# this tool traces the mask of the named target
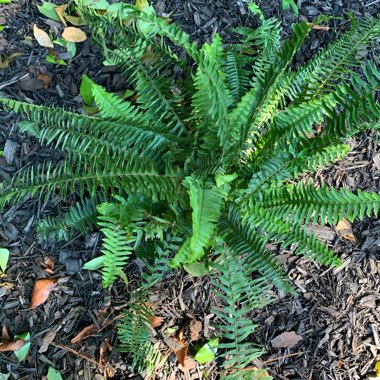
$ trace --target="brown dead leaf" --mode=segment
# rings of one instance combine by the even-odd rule
[[[326,31],[330,30],[330,27],[325,25],[314,25],[311,23],[307,23],[309,27],[312,27],[312,29],[317,30],[322,30]]]
[[[190,324],[190,342],[198,341],[199,340],[203,329],[202,322],[197,320],[192,320]]]
[[[188,372],[196,368],[197,364],[196,361],[189,357],[186,357],[184,364],[186,365],[182,366],[182,364],[179,364],[178,368],[182,371],[184,372]]]
[[[68,7],[68,4],[65,4],[60,6],[54,7],[54,9],[57,15],[65,27],[67,27],[67,24],[64,15],[65,12]]]
[[[44,303],[48,298],[52,290],[56,287],[57,283],[58,282],[54,279],[50,279],[47,278],[43,279],[38,279],[35,283],[32,294],[31,300],[30,309],[33,309]]]
[[[298,335],[293,331],[289,331],[291,332],[285,332],[279,335],[273,339],[271,341],[272,346],[276,348],[291,348],[295,346],[299,341],[303,339],[300,335]]]
[[[86,34],[80,29],[75,27],[68,27],[66,28],[65,28],[62,34],[62,37],[67,41],[76,43],[85,41],[87,38]]]
[[[82,19],[82,18],[78,16],[74,16],[65,14],[64,16],[67,21],[73,25],[78,27],[81,26],[85,25],[85,23]]]
[[[3,352],[16,351],[25,344],[25,340],[21,339],[20,340],[16,340],[11,342],[7,341],[0,342],[0,352]]]
[[[2,340],[5,341],[10,341],[11,339],[11,338],[8,326],[5,324],[4,323],[2,330]]]
[[[160,326],[163,323],[164,319],[160,317],[157,317],[153,315],[147,315],[147,317],[152,328],[156,328]]]
[[[352,241],[352,242],[356,243],[357,241],[353,233],[352,226],[350,222],[345,219],[340,220],[336,226],[336,229],[340,237],[341,237],[346,240]]]
[[[179,363],[184,367],[185,367],[185,361],[187,356],[188,348],[186,344],[182,341],[177,338],[175,338],[181,347],[179,350],[174,350],[174,352]]]
[[[109,342],[107,338],[102,342],[102,343],[99,349],[99,361],[98,363],[100,368],[105,368],[109,360],[109,356],[112,351],[113,347],[112,346]]]
[[[52,77],[48,75],[40,73],[37,78],[44,82],[44,89],[46,90],[48,89],[51,82]],[[51,258],[50,261],[52,261],[47,264],[46,263],[46,259],[45,260],[46,267],[47,265],[47,267],[44,271],[49,274],[53,274],[54,272],[54,262]]]
[[[178,361],[182,366],[183,367],[185,367],[185,361],[187,356],[188,348],[187,344],[184,342],[183,338],[184,332],[186,325],[186,323],[184,323],[174,338],[175,342],[176,340],[180,347],[181,348],[174,350],[174,352]]]
[[[94,325],[96,324],[91,324],[80,331],[71,341],[72,344],[74,344],[78,343],[87,338],[93,335],[99,331],[99,329]]]
[[[33,30],[34,36],[40,46],[50,48],[54,48],[54,45],[49,36],[46,32],[41,29],[36,26],[38,25],[34,25],[33,28]]]
[[[42,339],[41,346],[38,352],[41,353],[43,353],[47,351],[49,347],[49,346],[54,340],[56,336],[57,332],[58,331],[52,330],[51,329]]]

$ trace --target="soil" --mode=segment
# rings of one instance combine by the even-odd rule
[[[115,349],[117,342],[115,323],[125,303],[126,288],[119,282],[110,290],[103,290],[99,273],[81,270],[83,263],[99,254],[100,235],[96,233],[83,237],[74,235],[71,240],[54,245],[38,242],[33,228],[38,219],[63,213],[74,199],[61,199],[57,196],[48,202],[30,198],[4,212],[0,217],[0,247],[8,247],[12,253],[6,277],[0,278],[0,327],[12,335],[26,331],[31,333],[31,349],[26,361],[18,363],[13,353],[0,353],[0,372],[11,374],[11,379],[42,379],[50,366],[56,368],[64,379],[138,379],[142,377],[130,373],[129,359]],[[366,379],[380,357],[380,340],[378,331],[380,320],[380,222],[374,218],[354,223],[351,231],[339,231],[333,227],[314,228],[315,233],[337,251],[345,264],[337,269],[319,267],[286,251],[278,252],[299,296],[276,295],[277,301],[260,311],[251,312],[258,327],[252,338],[268,351],[253,365],[264,366],[275,379]],[[123,79],[110,68],[103,66],[99,49],[88,40],[78,45],[78,55],[64,66],[47,63],[45,59],[48,49],[40,48],[32,36],[33,23],[46,30],[49,26],[55,33],[62,30],[62,25],[51,21],[37,11],[37,0],[14,0],[10,5],[0,5],[0,25],[6,25],[0,36],[0,95],[38,103],[62,105],[78,109],[83,105],[78,90],[83,73],[112,90],[123,89]],[[247,11],[247,2],[236,0],[156,0],[153,4],[160,15],[169,16],[198,42],[208,42],[217,31],[227,43],[237,38],[230,29],[240,25],[255,26],[258,20]],[[214,301],[211,296],[207,279],[195,279],[183,273],[171,275],[152,292],[151,299],[156,306],[155,315],[163,318],[167,326],[187,326],[187,335],[198,334],[198,340],[212,337],[210,306]],[[380,10],[380,1],[360,0],[299,0],[299,16],[294,15],[292,11],[282,12],[279,0],[265,0],[260,4],[266,16],[275,16],[283,21],[285,35],[289,33],[291,24],[301,18],[312,19],[321,14],[337,17],[331,20],[329,30],[313,31],[296,59],[301,64],[347,28],[346,14],[351,13],[360,18],[378,14]],[[352,150],[345,160],[316,174],[314,181],[324,180],[333,186],[380,192],[380,149],[376,134],[370,132],[350,141]],[[0,179],[8,179],[22,168],[48,160],[59,160],[60,153],[48,147],[41,147],[34,139],[19,133],[16,126],[19,116],[0,111],[0,148],[5,153],[0,158]],[[164,379],[217,379],[217,363],[197,367],[187,374],[180,371],[171,353],[167,370],[160,375]],[[37,278],[58,278],[58,286],[46,303],[34,310],[28,309],[34,284]],[[285,332],[294,332],[302,338],[293,348],[276,348],[273,339]],[[97,330],[88,338],[76,343],[70,342],[82,329],[93,324]],[[128,268],[130,278],[138,275],[138,262],[134,260]],[[7,64],[7,58],[15,53],[19,54]]]

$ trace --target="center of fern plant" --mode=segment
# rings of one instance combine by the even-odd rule
[[[71,193],[80,199],[63,219],[45,219],[38,224],[40,236],[66,238],[73,228],[83,233],[90,229],[99,228],[103,234],[102,255],[93,266],[103,268],[103,286],[110,287],[119,276],[128,281],[123,270],[132,255],[144,260],[146,270],[119,327],[121,347],[134,355],[134,367],[147,373],[163,358],[155,345],[151,344],[150,313],[145,304],[150,289],[173,269],[201,267],[210,277],[214,292],[224,306],[213,311],[218,318],[219,356],[224,359],[221,370],[223,379],[251,379],[259,376],[251,364],[263,351],[247,339],[256,326],[246,316],[251,309],[265,306],[271,299],[272,286],[287,293],[293,291],[281,265],[267,246],[270,241],[285,247],[295,247],[295,253],[325,265],[340,265],[340,259],[312,233],[307,232],[308,223],[335,224],[344,218],[351,220],[379,213],[380,194],[330,188],[326,184],[316,187],[313,181],[305,181],[302,177],[341,159],[349,152],[346,139],[368,128],[379,128],[380,110],[375,100],[380,84],[380,74],[373,62],[360,62],[358,51],[370,46],[380,34],[379,19],[351,20],[352,28],[303,66],[292,69],[293,58],[312,29],[320,20],[310,24],[303,21],[293,26],[293,34],[281,44],[280,38],[281,28],[278,20],[262,18],[259,28],[236,28],[241,38],[240,43],[225,45],[217,34],[210,43],[199,47],[178,26],[158,17],[151,6],[143,8],[119,3],[100,13],[84,0],[75,0],[80,14],[93,31],[93,37],[101,46],[108,64],[116,65],[134,92],[133,97],[124,99],[89,81],[92,97],[99,112],[91,116],[55,107],[31,104],[5,98],[0,99],[4,109],[21,113],[25,120],[19,124],[20,130],[34,136],[40,143],[51,145],[67,153],[60,163],[47,162],[15,174],[10,182],[3,181],[0,192],[1,208],[23,201],[26,196],[41,196],[44,200],[58,192],[64,197]],[[183,49],[186,59],[179,59],[178,50]],[[361,64],[361,76],[353,71]]]

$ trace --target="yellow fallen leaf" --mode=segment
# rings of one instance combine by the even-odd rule
[[[63,34],[62,32],[62,37],[67,41],[76,43],[85,41],[87,38],[86,34],[80,29],[75,27],[68,27],[66,28],[65,28]]]
[[[81,26],[85,25],[85,23],[80,16],[75,16],[64,14],[65,19],[70,23],[75,26]]]
[[[0,69],[5,69],[9,67],[9,63],[17,57],[22,55],[22,53],[18,52],[16,52],[11,54],[8,57],[3,60],[2,60],[0,56]]]
[[[65,12],[68,7],[68,4],[65,4],[60,6],[54,7],[54,9],[57,15],[65,27],[67,27],[66,21],[64,15]]]
[[[46,32],[41,29],[36,26],[38,25],[34,25],[33,28],[33,30],[34,36],[40,46],[50,48],[54,48],[54,45],[49,36]]]
[[[336,226],[336,229],[339,234],[343,239],[352,241],[352,242],[356,243],[357,240],[356,239],[353,233],[351,223],[346,220],[347,219],[342,219],[341,222],[340,220]]]

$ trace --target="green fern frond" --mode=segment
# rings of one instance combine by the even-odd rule
[[[100,230],[104,235],[102,242],[103,249],[101,251],[104,256],[104,264],[102,268],[103,280],[103,286],[106,288],[113,284],[113,283],[120,275],[133,251],[133,246],[136,242],[137,238],[133,232],[124,229],[114,221],[111,221],[107,218],[100,216],[98,223]]]
[[[295,179],[299,176],[308,172],[314,172],[319,168],[325,167],[341,159],[349,152],[350,148],[348,145],[336,143],[336,137],[332,138],[299,139],[293,148],[289,150],[289,145],[285,144],[278,145],[276,149],[268,150],[268,156],[264,154],[265,150],[263,148],[261,157],[256,162],[256,157],[253,156],[250,161],[253,163],[253,173],[247,188],[247,192],[242,201],[251,198],[250,202],[257,200],[257,193],[261,193],[270,188],[278,188],[283,184],[286,179]]]
[[[129,309],[123,313],[123,317],[118,325],[118,337],[120,341],[120,350],[129,353],[132,357],[132,371],[137,371],[142,374],[144,374],[149,378],[164,365],[167,359],[163,356],[157,347],[151,343],[152,332],[151,323],[152,314],[143,301],[137,300],[135,303],[129,302]]]
[[[170,143],[167,137],[158,131],[151,130],[148,126],[135,126],[111,121],[107,121],[97,117],[85,116],[54,107],[39,106],[2,98],[0,101],[6,109],[22,113],[28,121],[20,122],[20,128],[22,132],[26,132],[37,138],[44,144],[51,144],[55,141],[55,146],[77,155],[87,155],[91,157],[106,155],[123,155],[126,149],[130,148],[141,153],[143,147],[149,149],[151,157],[154,151],[160,156],[166,151]]]
[[[294,88],[300,89],[294,91],[293,100],[297,102],[303,102],[312,99],[317,99],[327,92],[331,92],[340,81],[345,74],[350,73],[353,68],[357,67],[360,59],[357,52],[366,50],[380,33],[380,19],[368,17],[359,22],[352,18],[352,26],[350,30],[336,41],[332,43],[317,56],[311,60],[308,64],[300,69],[294,79]]]
[[[68,240],[73,230],[75,230],[84,235],[89,228],[91,230],[95,228],[96,224],[96,220],[98,213],[96,209],[97,199],[85,199],[70,207],[69,211],[63,216],[53,218],[49,217],[38,222],[36,229],[39,239],[43,240],[52,241]]]
[[[285,139],[290,140],[299,137],[305,138],[313,136],[315,132],[313,127],[322,123],[327,113],[325,109],[326,105],[329,109],[333,109],[337,103],[331,93],[320,99],[315,99],[309,102],[298,105],[293,107],[289,107],[275,116],[271,127],[271,131],[273,134],[272,139]]]
[[[144,289],[149,289],[163,279],[165,275],[171,271],[170,258],[173,252],[178,252],[180,246],[182,242],[182,238],[177,238],[173,236],[166,236],[162,242],[154,244],[155,251],[155,255],[154,259],[152,263],[146,262],[147,272],[142,273],[143,281],[144,281],[143,285]]]
[[[266,280],[262,278],[254,280],[250,277],[251,271],[259,268],[251,267],[244,257],[236,257],[232,255],[226,250],[222,248],[220,260],[213,265],[218,271],[218,278],[212,277],[211,280],[215,294],[223,300],[225,305],[222,309],[212,309],[212,312],[217,316],[221,323],[216,326],[221,332],[221,336],[225,341],[218,344],[218,349],[223,352],[219,356],[224,358],[223,368],[226,372],[223,379],[243,379],[252,378],[254,371],[247,371],[244,369],[255,359],[263,354],[262,349],[250,342],[246,342],[247,338],[253,333],[256,327],[246,315],[253,308],[259,308],[264,306],[271,300],[268,295],[269,289]],[[252,376],[247,377],[247,372]]]
[[[301,255],[301,254],[310,259],[325,265],[332,265],[337,266],[341,265],[340,259],[324,244],[319,241],[313,233],[308,234],[305,228],[294,222],[290,221],[282,221],[275,214],[263,208],[261,204],[253,209],[249,209],[252,216],[246,218],[257,228],[261,228],[267,235],[267,237],[281,243],[282,247],[288,247],[293,244],[297,244],[296,253]]]
[[[205,250],[213,236],[217,226],[217,222],[221,214],[221,210],[223,205],[224,197],[223,191],[215,186],[209,187],[193,177],[186,177],[183,182],[184,186],[188,188],[190,203],[192,210],[192,233],[191,237],[187,239],[182,247],[172,262],[173,268],[184,263],[192,263],[200,259],[203,255]]]
[[[231,96],[233,100],[232,106],[236,106],[237,102],[241,101],[241,97],[249,90],[250,81],[250,77],[251,73],[246,67],[252,60],[252,58],[244,56],[240,52],[232,51],[228,51],[226,54],[226,65],[225,63],[226,78]]]
[[[58,241],[67,240],[66,241],[70,239],[72,235],[72,231],[68,227],[62,217],[46,217],[38,222],[36,228],[37,236],[39,241],[43,241],[54,242]]]
[[[257,268],[263,278],[272,283],[279,289],[284,292],[293,292],[292,288],[286,278],[285,274],[278,261],[274,258],[272,253],[265,248],[268,241],[248,220],[243,222],[237,210],[231,210],[228,215],[221,219],[218,225],[218,233],[222,238],[235,257],[246,255],[246,261],[250,268]]]
[[[344,84],[333,94],[341,108],[341,112],[337,115],[334,109],[329,110],[326,126],[322,132],[322,136],[330,135],[339,138],[347,138],[359,132],[365,126],[372,123],[375,124],[380,120],[380,109],[377,104],[376,93],[380,88],[380,74],[376,67],[371,63],[367,63],[363,68],[365,81],[360,78],[357,74],[351,74],[352,89],[350,85]]]
[[[380,195],[376,193],[369,193],[358,190],[356,194],[344,189],[338,190],[333,188],[329,188],[324,184],[318,189],[310,182],[306,185],[302,182],[296,185],[289,185],[280,189],[265,194],[262,200],[261,206],[278,217],[288,216],[297,223],[302,222],[307,223],[311,220],[315,223],[327,223],[335,225],[345,217],[352,222],[357,217],[362,218],[366,215],[369,216],[378,214],[380,206]]]
[[[148,46],[141,41],[142,46],[131,48],[124,47],[119,49],[113,50],[108,53],[112,59],[113,64],[117,65],[122,69],[124,74],[132,84],[136,85],[140,107],[148,111],[148,115],[152,124],[154,129],[163,130],[164,132],[179,136],[187,135],[187,128],[184,121],[181,117],[183,110],[181,108],[183,97],[176,95],[172,90],[175,84],[164,76],[161,72],[168,67],[168,62],[163,61],[158,58],[152,63],[144,61],[144,55]],[[155,51],[148,51],[148,53],[154,57]],[[147,107],[148,104],[153,105],[153,107]]]
[[[217,34],[210,45],[205,44],[200,51],[200,58],[198,68],[194,78],[194,86],[197,91],[193,94],[192,104],[194,117],[199,118],[201,122],[197,127],[204,141],[203,148],[208,151],[219,147],[228,146],[229,142],[229,125],[227,115],[229,107],[232,102],[231,96],[226,85],[226,74],[222,65],[224,58],[224,52],[220,38]]]
[[[50,163],[36,167],[31,167],[13,177],[9,183],[4,183],[0,192],[0,209],[11,202],[19,202],[26,196],[33,196],[37,194],[45,194],[45,199],[58,189],[64,198],[68,193],[78,191],[82,196],[86,189],[91,195],[95,195],[100,187],[105,194],[108,190],[118,193],[125,192],[146,195],[154,200],[167,199],[180,201],[184,199],[179,187],[181,176],[179,172],[169,171],[165,174],[161,174],[153,161],[146,158],[130,155],[128,160],[98,162],[79,165],[74,169],[68,162],[64,162],[55,167]]]
[[[256,79],[252,82],[255,86],[245,95],[230,116],[230,122],[234,127],[234,136],[240,136],[240,142],[238,146],[241,148],[248,138],[255,140],[264,130],[265,126],[265,122],[272,119],[277,112],[278,106],[286,95],[285,87],[280,85],[283,79],[283,75],[287,70],[291,62],[294,55],[301,45],[309,31],[310,27],[306,22],[302,22],[293,26],[293,36],[285,42],[279,51],[270,67],[267,67],[264,73],[256,73]]]

